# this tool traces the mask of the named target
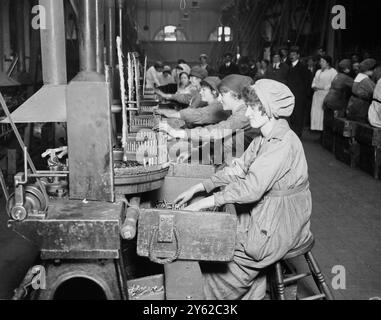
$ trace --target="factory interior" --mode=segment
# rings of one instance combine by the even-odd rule
[[[376,1],[326,0],[0,0],[0,300],[376,300],[381,300],[381,54],[381,39],[373,34],[379,27]],[[357,88],[365,82],[373,88],[366,98]],[[340,91],[342,106],[330,104]],[[333,86],[340,81],[351,81],[348,88]]]

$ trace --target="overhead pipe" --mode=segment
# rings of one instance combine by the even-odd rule
[[[63,0],[39,0],[39,4],[44,7],[46,11],[47,27],[46,29],[41,28],[40,32],[41,40],[41,55],[43,78],[44,84],[49,84],[56,85],[67,84],[66,55],[66,41],[64,19],[64,7]]]
[[[104,0],[95,0],[96,8],[96,71],[101,74],[105,73],[104,65],[105,63],[104,59],[105,29],[105,17],[104,12],[105,4]]]

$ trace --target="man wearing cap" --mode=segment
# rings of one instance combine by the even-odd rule
[[[154,88],[162,86],[161,81],[163,69],[163,63],[160,61],[156,61],[154,65],[149,68],[146,73],[146,88]]]
[[[201,90],[200,92],[202,101],[208,104],[206,107],[196,108],[191,108],[189,107],[180,111],[169,109],[162,109],[156,110],[156,113],[164,116],[168,118],[180,119],[184,121],[187,125],[189,127],[199,126],[203,125],[214,124],[227,119],[230,115],[230,113],[223,110],[223,106],[218,100],[218,87],[221,81],[218,77],[206,77],[201,83]]]
[[[233,62],[233,57],[231,53],[226,53],[224,56],[224,63],[220,66],[219,71],[219,77],[222,79],[227,76],[233,74],[239,74],[239,70],[237,65]]]
[[[165,94],[160,91],[155,92],[165,99],[175,101],[181,104],[187,105],[191,108],[198,108],[206,105],[201,101],[200,88],[201,90],[200,82],[208,76],[207,71],[203,69],[199,66],[196,66],[191,69],[190,75],[190,79],[192,86],[192,88],[189,94],[178,94],[180,93],[172,94]]]
[[[364,122],[368,122],[368,115],[369,107],[372,101],[373,93],[375,88],[375,84],[370,78],[373,74],[373,72],[376,66],[376,60],[372,59],[366,59],[360,63],[360,73],[356,77],[352,89],[352,95],[348,103],[347,110],[346,114],[348,119],[356,121]]]
[[[306,110],[308,110],[308,99],[311,89],[310,76],[309,72],[307,68],[300,60],[300,55],[298,46],[294,46],[290,48],[290,54],[289,56],[291,65],[288,73],[287,78],[286,84],[291,90],[295,97],[295,105],[294,110],[290,118],[290,123],[291,127],[300,138],[303,132],[304,127]]]
[[[305,243],[311,238],[310,223],[312,204],[308,178],[308,168],[302,144],[297,136],[290,128],[286,118],[290,116],[294,107],[294,96],[287,86],[274,80],[262,79],[244,90],[243,94],[248,105],[246,113],[252,128],[260,130],[260,135],[255,138],[241,158],[233,160],[232,165],[223,169],[210,178],[179,195],[174,202],[180,205],[188,203],[197,193],[204,192],[209,194],[220,187],[224,187],[221,191],[189,205],[183,210],[200,211],[216,206],[220,207],[226,204],[244,204],[251,205],[251,211],[239,215],[237,230],[237,239],[233,261],[221,266],[211,264],[201,265],[204,277],[204,292],[206,299],[215,300],[255,300],[264,298],[266,289],[266,275],[265,268],[282,259],[288,251]]]
[[[333,80],[329,91],[324,101],[324,107],[332,110],[344,112],[344,113],[350,97],[353,84],[353,79],[349,75],[351,71],[351,61],[348,59],[344,59],[340,61],[337,76]],[[341,115],[344,116],[344,114]]]
[[[208,63],[208,56],[205,54],[201,54],[199,59],[200,61],[200,67],[204,69],[208,72],[208,76],[215,76],[216,72],[214,70]]]
[[[268,71],[268,78],[271,79],[284,83],[286,83],[289,67],[287,64],[282,62],[281,59],[280,55],[278,52],[274,52],[272,56],[272,63]]]
[[[250,143],[254,137],[258,135],[257,131],[251,128],[249,120],[245,115],[247,108],[245,102],[242,98],[242,90],[248,85],[252,84],[253,80],[249,77],[238,75],[230,75],[223,79],[219,87],[219,99],[222,104],[225,111],[232,111],[231,116],[226,120],[213,125],[185,130],[175,130],[166,123],[163,122],[158,125],[158,129],[166,132],[171,136],[175,138],[186,139],[193,141],[222,141],[224,138],[224,158],[223,160],[226,164],[231,162],[232,155],[239,157]]]

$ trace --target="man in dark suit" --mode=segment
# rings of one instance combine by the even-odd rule
[[[293,93],[295,97],[295,105],[294,110],[290,118],[290,123],[291,127],[298,136],[301,137],[303,132],[304,124],[305,113],[308,108],[308,96],[310,92],[311,86],[310,79],[310,75],[308,70],[306,66],[300,62],[300,55],[298,47],[294,46],[295,47],[291,47],[289,57],[291,63],[289,72],[287,78],[287,84]]]
[[[288,74],[289,70],[289,65],[281,62],[281,58],[279,53],[275,52],[272,57],[272,63],[269,67],[268,76],[269,79],[275,80],[286,84]]]
[[[239,69],[237,65],[233,62],[233,57],[231,53],[226,53],[224,56],[224,62],[219,69],[219,77],[222,79],[229,75],[234,74],[239,74]]]

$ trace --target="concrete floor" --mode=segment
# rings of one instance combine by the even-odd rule
[[[379,231],[381,227],[381,181],[375,180],[370,176],[357,169],[352,169],[335,159],[333,155],[315,142],[313,136],[307,134],[303,140],[310,171],[310,180],[313,203],[312,230],[315,236],[316,242],[313,252],[330,286],[336,274],[332,270],[337,266],[346,272],[340,284],[345,285],[345,289],[332,290],[337,299],[358,299],[365,300],[381,296],[381,235]],[[11,297],[13,289],[21,280],[30,265],[32,265],[37,255],[36,248],[31,244],[6,228],[6,215],[1,204],[0,217],[0,299],[7,299]]]

